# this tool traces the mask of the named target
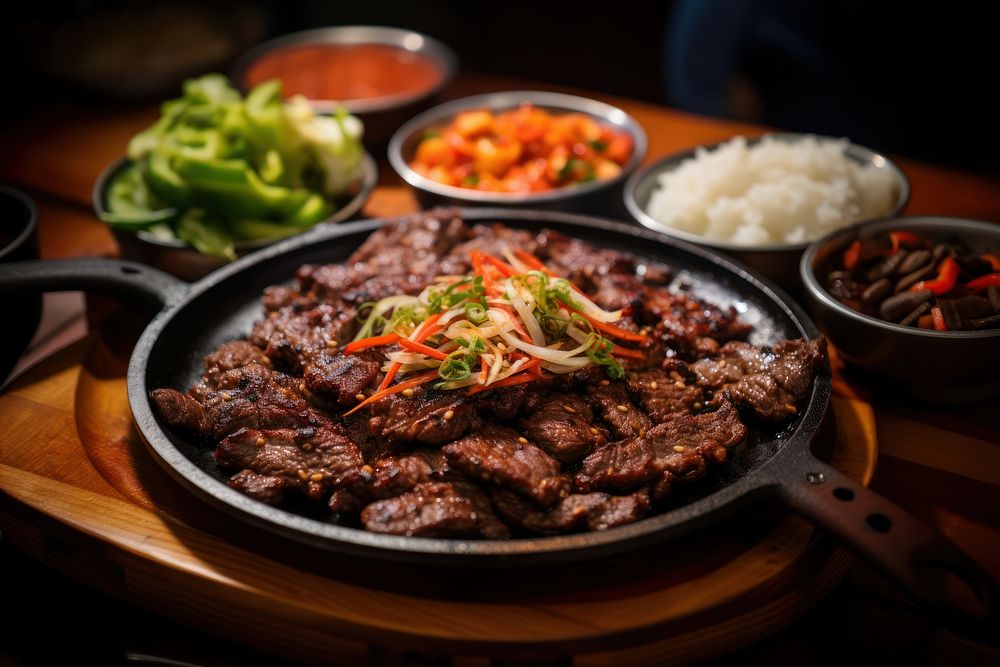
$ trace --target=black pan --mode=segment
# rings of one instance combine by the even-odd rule
[[[970,557],[898,507],[819,460],[811,451],[829,408],[831,377],[819,375],[807,404],[794,423],[778,431],[758,433],[736,450],[729,464],[685,504],[633,524],[601,532],[500,541],[432,539],[386,536],[334,524],[304,509],[270,507],[229,488],[209,448],[164,429],[155,416],[148,397],[151,389],[171,386],[185,391],[201,377],[203,358],[221,342],[245,336],[260,313],[259,298],[265,286],[289,282],[300,264],[342,262],[370,233],[386,222],[375,220],[319,228],[245,257],[190,285],[138,263],[104,260],[71,260],[14,264],[0,267],[0,291],[81,289],[97,291],[158,310],[135,347],[128,371],[128,394],[137,429],[157,461],[176,479],[206,501],[242,519],[279,534],[343,554],[414,563],[445,565],[528,565],[600,558],[667,540],[712,522],[740,507],[767,498],[779,498],[798,513],[830,531],[917,598],[937,608],[954,610],[968,617],[988,618],[995,598],[995,583]],[[516,227],[553,229],[606,247],[618,248],[672,265],[698,295],[721,305],[733,304],[755,328],[753,343],[765,344],[786,338],[818,336],[817,330],[800,308],[779,290],[736,262],[667,236],[595,218],[546,212],[475,209],[460,213],[467,221],[498,221]]]

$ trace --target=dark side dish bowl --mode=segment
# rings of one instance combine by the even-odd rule
[[[810,245],[799,264],[807,302],[817,324],[846,361],[893,382],[918,398],[936,402],[964,402],[991,396],[1000,390],[1000,327],[990,325],[989,290],[978,290],[973,294],[976,304],[962,289],[959,298],[952,298],[957,291],[928,296],[923,287],[934,287],[948,254],[936,248],[949,245],[963,263],[966,256],[984,255],[996,257],[1000,251],[1000,224],[944,217],[902,217],[854,225],[840,230]],[[925,249],[931,253],[922,287],[913,283],[918,267],[904,275],[895,275],[902,267],[890,267],[888,253],[884,261],[869,259],[872,280],[857,296],[857,302],[842,302],[844,286],[835,272],[844,270],[844,258],[863,248],[869,256],[892,231],[903,248],[912,237],[931,240],[928,249],[915,244],[907,250],[910,257]],[[883,279],[874,274],[891,269],[892,294],[881,295],[875,283]],[[940,304],[949,315],[945,323],[924,320],[922,329],[920,317],[929,317],[933,306],[935,318],[942,318]],[[974,270],[983,277],[993,272],[984,266]],[[973,277],[963,268],[961,281]],[[959,326],[977,329],[951,330]],[[895,303],[913,299],[914,303]]]
[[[361,118],[365,125],[365,143],[371,146],[384,146],[393,132],[406,120],[429,105],[451,80],[457,68],[457,57],[446,45],[422,33],[398,28],[370,26],[343,26],[314,29],[285,35],[260,44],[240,58],[235,67],[233,80],[246,91],[274,77],[283,81],[286,96],[304,95],[318,112],[329,113],[341,106]]]
[[[621,195],[624,182],[638,167],[646,155],[648,142],[645,132],[635,119],[617,107],[587,98],[557,93],[533,91],[508,91],[468,97],[444,103],[417,116],[398,129],[389,142],[388,157],[390,164],[403,180],[413,187],[422,205],[494,206],[608,214],[621,212]],[[419,144],[426,139],[439,135],[462,113],[483,110],[496,114],[517,109],[526,104],[554,116],[581,114],[591,119],[599,126],[628,136],[631,140],[631,153],[614,176],[607,178],[595,177],[536,192],[500,192],[477,189],[475,184],[463,187],[444,183],[420,173],[412,166]],[[603,142],[591,142],[600,148]],[[572,156],[565,166],[571,166]]]

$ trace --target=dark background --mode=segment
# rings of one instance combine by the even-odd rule
[[[0,120],[27,113],[42,100],[90,98],[160,99],[175,94],[180,78],[212,69],[227,71],[236,56],[264,38],[311,27],[356,24],[393,25],[419,30],[442,40],[457,52],[463,71],[506,75],[623,95],[705,114],[760,122],[777,128],[842,136],[883,151],[995,174],[999,164],[994,129],[997,55],[989,2],[918,3],[877,0],[679,0],[656,2],[634,0],[558,2],[512,0],[490,3],[445,1],[369,0],[362,2],[173,2],[40,0],[5,10],[3,50],[10,67],[7,90],[21,92],[0,109]],[[136,51],[158,53],[161,70],[189,61],[189,72],[136,73]],[[114,89],[143,74],[146,90],[139,95]],[[93,67],[95,61],[106,64],[111,52],[122,69]]]

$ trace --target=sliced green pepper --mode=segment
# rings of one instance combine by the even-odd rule
[[[334,208],[326,199],[315,193],[310,195],[303,205],[291,215],[284,219],[284,224],[293,225],[299,228],[312,226],[321,221],[327,218],[333,213]]]
[[[177,237],[192,245],[200,252],[232,261],[236,259],[232,236],[223,225],[215,221],[210,221],[204,217],[204,212],[198,209],[190,209],[179,217],[177,228]]]
[[[250,219],[232,221],[231,227],[236,238],[240,240],[264,240],[285,238],[302,232],[302,227]]]
[[[136,165],[130,165],[117,174],[109,185],[106,200],[106,210],[100,212],[99,217],[107,223],[120,228],[136,230],[144,229],[169,220],[177,216],[178,208],[166,206],[148,188],[140,170]]]

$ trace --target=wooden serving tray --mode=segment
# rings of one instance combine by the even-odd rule
[[[453,656],[456,664],[486,664],[484,657],[551,658],[573,655],[573,665],[632,665],[694,661],[729,651],[774,632],[805,611],[840,579],[852,560],[849,553],[806,522],[773,505],[758,505],[687,537],[636,553],[595,563],[531,569],[448,570],[351,559],[316,550],[261,532],[197,500],[159,468],[134,432],[126,396],[124,376],[129,354],[143,323],[119,316],[84,341],[49,359],[22,377],[0,399],[0,529],[16,546],[55,569],[137,605],[226,638],[299,661],[362,664],[381,652],[413,651]],[[867,485],[873,478],[877,453],[874,417],[868,404],[856,398],[836,397],[832,403],[837,425],[831,464]]]

